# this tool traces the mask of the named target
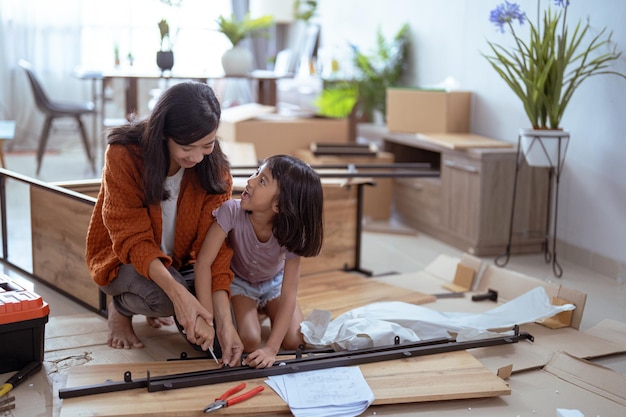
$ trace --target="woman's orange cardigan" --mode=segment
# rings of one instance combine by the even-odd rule
[[[229,191],[221,195],[210,194],[202,188],[193,168],[185,170],[178,199],[174,252],[172,257],[167,256],[161,249],[162,219],[161,204],[154,204],[147,207],[143,204],[142,163],[139,146],[116,144],[107,147],[101,187],[88,229],[86,247],[86,261],[92,277],[98,285],[103,286],[111,282],[117,275],[121,264],[132,264],[141,275],[148,277],[148,268],[152,260],[159,258],[167,268],[171,265],[177,268],[194,263],[205,236],[214,219],[211,212],[232,196],[232,178],[228,172]],[[234,276],[229,266],[233,251],[224,243],[212,267],[212,291],[225,290],[230,294],[230,284]]]

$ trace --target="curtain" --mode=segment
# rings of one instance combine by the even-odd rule
[[[65,82],[66,75],[78,61],[80,31],[76,23],[80,10],[80,0],[68,0],[61,12],[55,2],[35,0],[26,0],[19,2],[5,0],[0,3],[1,30],[3,35],[0,44],[0,49],[3,53],[3,63],[0,74],[0,84],[2,85],[4,106],[9,118],[17,121],[15,138],[7,146],[8,150],[15,148],[34,148],[44,118],[36,110],[30,87],[23,72],[17,64],[20,59],[25,59],[32,63],[40,79],[44,84],[49,95],[54,96],[63,94],[69,99],[82,99],[81,85],[77,82],[69,84]]]

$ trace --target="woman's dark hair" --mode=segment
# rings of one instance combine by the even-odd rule
[[[270,171],[279,188],[278,203],[278,212],[274,219],[273,226],[273,234],[281,245],[291,252],[304,257],[318,256],[323,242],[323,191],[319,175],[307,164],[298,158],[287,155],[275,155],[267,158],[263,163]]]
[[[110,130],[108,137],[108,144],[138,144],[142,147],[143,168],[144,202],[147,205],[158,203],[168,197],[163,185],[169,169],[170,156],[166,140],[171,139],[180,145],[188,145],[203,138],[218,128],[221,115],[220,104],[211,87],[203,83],[190,81],[176,84],[164,91],[159,98],[152,112],[148,117]],[[227,158],[216,141],[213,152],[194,167],[203,188],[208,192],[214,194],[222,194],[228,192],[227,172],[230,168]]]

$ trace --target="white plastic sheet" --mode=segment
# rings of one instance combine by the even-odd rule
[[[457,334],[457,341],[480,339],[494,335],[490,330],[509,329],[516,325],[533,322],[553,316],[563,311],[573,310],[575,306],[571,304],[556,306],[552,305],[543,287],[538,287],[508,302],[483,313],[454,313],[439,312],[425,307],[402,302],[378,302],[354,309],[343,314],[332,320],[329,311],[315,310],[300,324],[306,343],[318,347],[331,347],[335,350],[352,350],[393,344],[396,336],[400,337],[400,342],[413,342],[435,338],[450,337],[450,333]]]

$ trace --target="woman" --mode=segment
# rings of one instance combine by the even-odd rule
[[[112,300],[108,307],[109,345],[114,348],[144,347],[132,328],[132,315],[145,314],[150,325],[156,327],[173,324],[173,314],[191,343],[199,342],[205,351],[214,340],[216,330],[212,327],[215,319],[224,364],[239,364],[243,344],[231,325],[223,325],[223,318],[230,320],[230,311],[208,305],[203,306],[190,291],[193,287],[193,264],[213,219],[212,212],[231,197],[232,185],[228,161],[219,146],[216,135],[221,113],[220,105],[212,89],[204,83],[186,82],[172,86],[162,94],[148,118],[113,129],[109,134],[101,187],[88,230],[86,260],[93,279]],[[212,268],[212,289],[227,299],[233,275],[229,268],[232,252],[224,243]],[[229,306],[228,302],[218,304]]]

